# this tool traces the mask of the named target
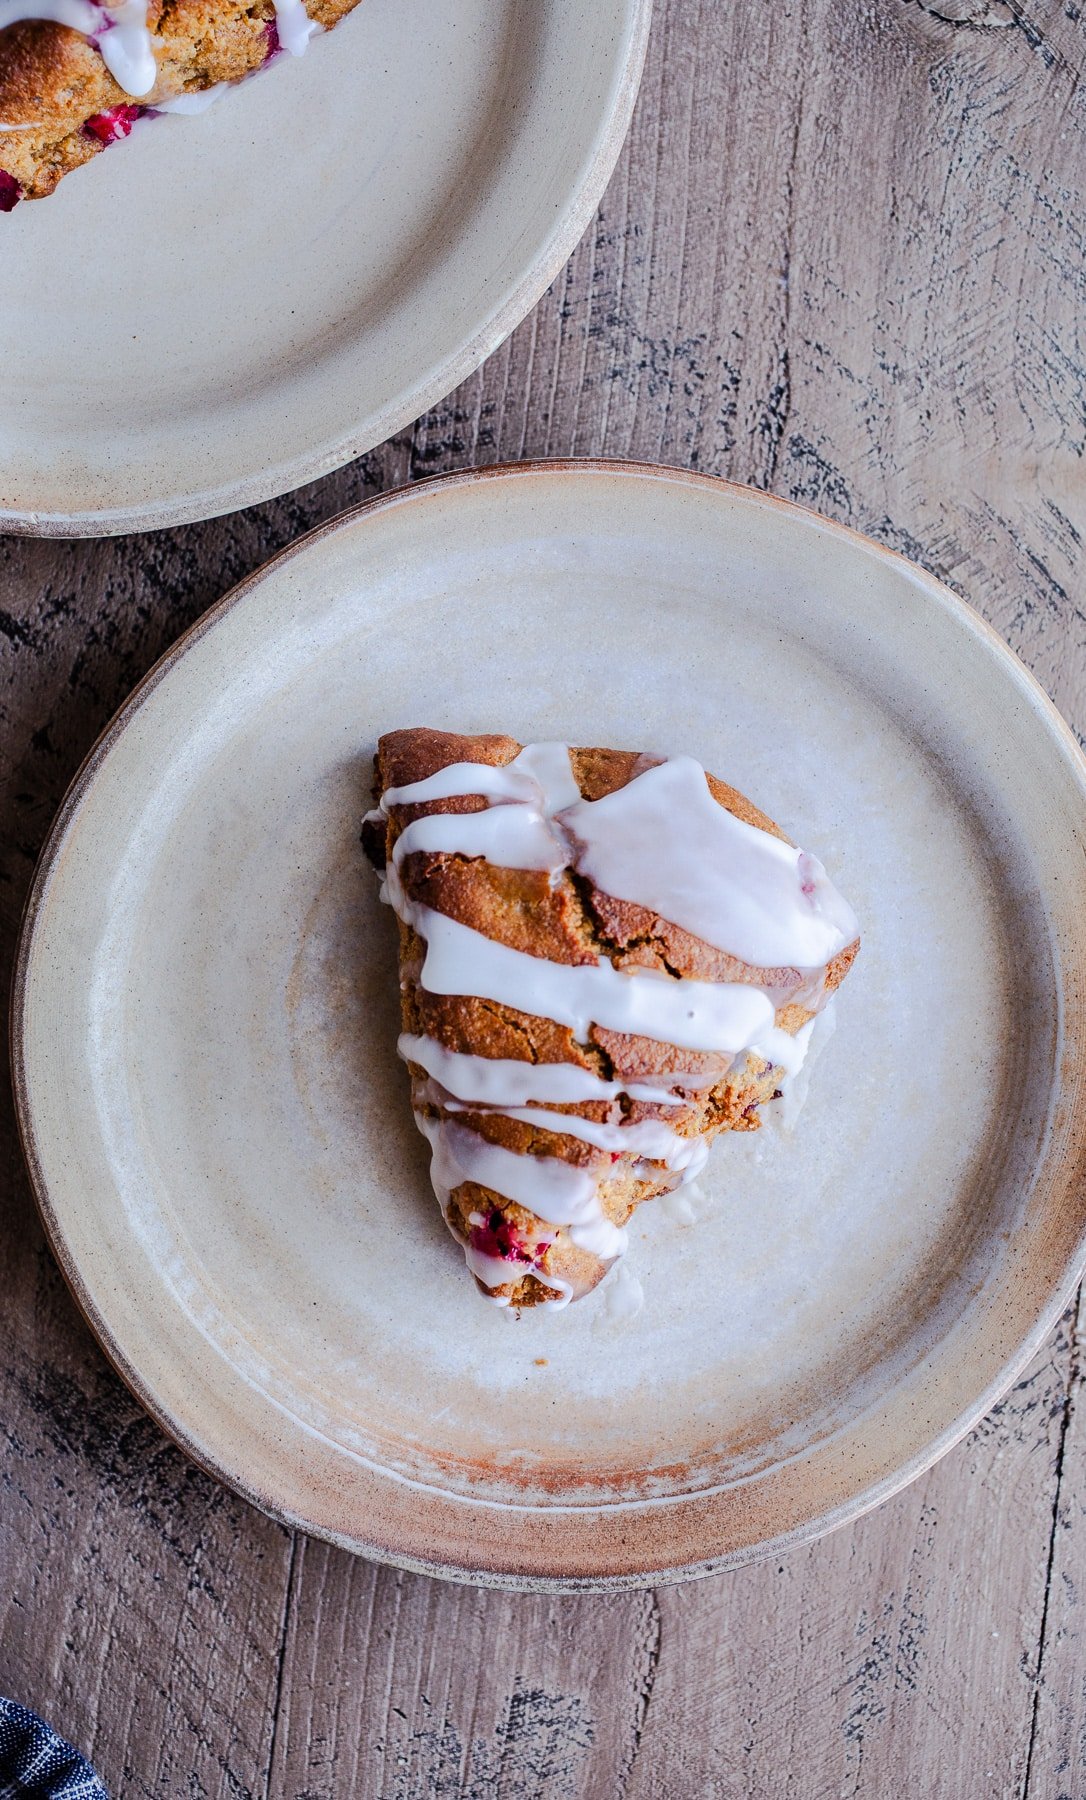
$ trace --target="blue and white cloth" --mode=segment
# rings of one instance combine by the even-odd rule
[[[0,1696],[0,1800],[110,1800],[107,1790],[87,1761],[31,1710]]]

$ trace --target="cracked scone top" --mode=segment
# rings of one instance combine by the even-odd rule
[[[362,838],[399,920],[403,1032],[398,1047],[410,1070],[416,1122],[431,1145],[433,1183],[444,1217],[483,1293],[501,1306],[563,1305],[591,1290],[625,1249],[625,1223],[637,1205],[694,1178],[719,1130],[757,1128],[759,1106],[783,1093],[802,1064],[816,1016],[842,980],[859,948],[855,916],[817,860],[791,845],[772,822],[688,756],[660,760],[626,752],[413,729],[382,736],[376,757],[375,810],[366,816]]]
[[[314,32],[332,28],[358,0],[0,0],[0,212],[11,211],[20,199],[48,196],[61,178],[108,145],[128,136],[135,121],[144,114],[200,111],[224,88],[264,66],[280,50],[300,56]]]

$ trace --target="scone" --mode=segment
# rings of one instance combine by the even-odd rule
[[[128,0],[106,5],[97,0],[0,0],[0,211],[10,211],[21,198],[39,198],[51,193],[61,177],[131,131],[133,123],[145,113],[203,110],[224,84],[235,83],[259,68],[282,49],[300,56],[313,32],[333,27],[358,0]]]
[[[433,1184],[445,1218],[481,1290],[500,1306],[563,1305],[590,1292],[625,1248],[625,1226],[636,1206],[696,1176],[718,1132],[757,1128],[760,1107],[780,1096],[801,1066],[816,1016],[842,980],[859,949],[855,917],[816,859],[794,848],[770,820],[690,757],[655,758],[628,752],[410,729],[382,736],[376,757],[375,810],[365,817],[362,840],[400,922],[401,1054],[409,1066],[416,1122],[431,1145]]]

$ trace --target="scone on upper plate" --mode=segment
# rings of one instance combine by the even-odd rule
[[[757,1128],[759,1107],[780,1096],[801,1066],[815,1019],[847,972],[859,947],[855,917],[816,859],[793,847],[772,821],[692,759],[550,743],[523,746],[503,736],[458,736],[419,727],[382,736],[376,756],[375,807],[363,825],[363,842],[399,919],[403,1030],[398,1049],[409,1066],[416,1122],[431,1145],[433,1182],[445,1219],[482,1291],[502,1306],[564,1305],[593,1289],[625,1247],[624,1227],[636,1206],[689,1180],[701,1169],[717,1132]]]
[[[121,0],[121,4],[103,4],[101,0],[0,0],[0,211],[10,211],[20,199],[46,197],[63,176],[129,133],[138,117],[163,111],[200,111],[220,89],[256,71],[281,50],[301,55],[314,31],[332,28],[358,0]]]

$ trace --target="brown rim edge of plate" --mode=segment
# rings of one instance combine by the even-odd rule
[[[0,509],[0,531],[16,536],[70,539],[108,537],[171,528],[211,519],[277,498],[333,472],[384,443],[449,395],[493,354],[530,313],[569,260],[591,222],[611,178],[629,132],[647,55],[654,0],[637,0],[629,53],[622,71],[616,101],[587,172],[550,247],[545,246],[499,307],[483,322],[438,375],[385,406],[367,426],[278,467],[242,476],[229,483],[175,500],[73,513],[55,513]]]
[[[558,1569],[535,1576],[487,1566],[470,1567],[429,1561],[406,1554],[395,1545],[334,1533],[273,1503],[199,1445],[145,1388],[138,1370],[125,1357],[85,1287],[53,1210],[37,1153],[24,1062],[24,1021],[30,953],[36,926],[68,827],[106,755],[156,687],[183,655],[275,568],[289,562],[318,540],[371,513],[410,502],[420,494],[490,481],[545,476],[632,476],[728,492],[859,545],[868,554],[901,566],[930,596],[988,648],[1063,743],[1086,796],[1086,757],[1055,704],[1006,642],[971,605],[914,562],[855,530],[795,502],[722,478],[667,465],[625,459],[571,458],[502,463],[432,476],[381,493],[322,522],[246,576],[187,628],[144,675],[92,745],[67,789],[39,856],[21,918],[9,1008],[9,1043],[17,1125],[34,1199],[51,1249],[77,1307],[110,1365],[169,1440],[193,1463],[272,1520],[378,1562],[456,1583],[509,1591],[569,1593],[619,1591],[686,1582],[751,1564],[816,1540],[863,1516],[908,1486],[951,1450],[1004,1396],[1039,1350],[1086,1272],[1086,1217],[1082,1222],[1075,1253],[1036,1322],[985,1390],[930,1442],[898,1468],[845,1501],[777,1535],[705,1560],[620,1574],[603,1572],[571,1577]],[[1077,1170],[1070,1167],[1061,1184],[1064,1194],[1075,1188]],[[1086,1140],[1086,1101],[1078,1123]]]

